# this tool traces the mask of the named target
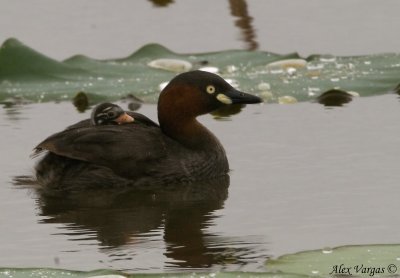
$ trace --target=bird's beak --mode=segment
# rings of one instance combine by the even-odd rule
[[[219,94],[217,95],[217,99],[221,102],[225,104],[250,104],[261,103],[262,99],[256,96],[236,90],[236,89],[233,88],[227,92],[223,94]]]
[[[130,123],[134,121],[134,118],[127,114],[128,113],[123,113],[122,115],[118,117],[115,121],[117,124],[123,124]]]

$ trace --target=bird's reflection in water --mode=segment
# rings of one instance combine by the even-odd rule
[[[135,248],[135,242],[142,241],[148,234],[157,229],[164,229],[163,234],[166,248],[165,255],[166,266],[174,269],[183,268],[201,268],[232,263],[241,264],[241,256],[252,252],[245,247],[227,248],[226,242],[218,243],[218,238],[222,241],[227,240],[205,231],[212,225],[216,217],[214,212],[222,208],[224,203],[228,196],[229,176],[225,176],[214,180],[192,184],[150,189],[133,189],[118,191],[94,190],[57,195],[45,193],[35,188],[38,198],[38,205],[42,216],[41,223],[60,223],[66,225],[64,234],[69,235],[78,233],[87,238],[95,236],[101,250],[108,250],[107,253],[112,253],[109,249],[126,249],[128,254],[130,248]],[[71,240],[75,240],[72,236]]]

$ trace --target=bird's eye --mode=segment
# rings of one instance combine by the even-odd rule
[[[114,118],[116,115],[117,114],[113,111],[109,111],[108,113],[107,111],[107,116],[110,118]]]
[[[216,90],[214,86],[212,85],[210,85],[206,87],[207,93],[211,94],[215,93]]]

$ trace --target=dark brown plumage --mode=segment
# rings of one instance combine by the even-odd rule
[[[210,112],[227,105],[238,103],[261,103],[261,98],[237,91],[219,76],[210,73],[199,71],[194,71],[181,74],[174,78],[160,94],[158,105],[158,115],[160,126],[141,114],[128,112],[136,121],[121,125],[92,125],[89,120],[85,120],[47,138],[35,148],[36,152],[44,150],[49,151],[36,167],[36,175],[38,180],[44,187],[62,189],[72,188],[77,189],[97,187],[165,185],[170,183],[189,182],[214,178],[227,175],[229,168],[225,152],[219,141],[212,133],[196,120],[197,116]]]

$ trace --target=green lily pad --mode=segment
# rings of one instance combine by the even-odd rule
[[[35,102],[69,100],[79,92],[84,92],[92,103],[104,100],[117,100],[131,93],[147,102],[156,102],[162,86],[180,71],[192,69],[202,69],[216,72],[242,90],[261,96],[268,102],[286,102],[281,100],[291,99],[290,103],[313,100],[324,92],[334,89],[338,89],[362,96],[382,94],[394,89],[400,82],[400,54],[385,54],[351,57],[338,57],[327,55],[314,55],[304,59],[297,54],[282,55],[261,51],[229,50],[219,52],[192,54],[177,54],[160,45],[154,44],[145,45],[128,57],[120,59],[97,60],[81,55],[74,56],[64,61],[56,61],[34,50],[15,39],[7,39],[0,48],[0,102],[6,102],[13,98],[21,98]]]
[[[160,278],[167,277],[174,278],[172,277],[183,278],[234,278],[255,278],[259,277],[268,278],[302,278],[303,276],[298,275],[269,273],[241,272],[227,272],[205,273],[196,273],[192,272],[186,273],[170,273],[148,274],[127,274],[120,272],[104,270],[100,270],[87,272],[79,271],[72,271],[56,269],[40,268],[17,268],[12,269],[0,268],[0,278],[24,278],[28,277],[33,278],[65,278],[69,277],[86,278],[123,278],[127,277],[144,278]]]
[[[268,271],[272,271],[319,277],[339,276],[343,275],[347,276],[374,277],[396,276],[400,274],[400,245],[362,245],[358,246],[345,246],[332,249],[326,248],[327,249],[301,252],[282,256],[276,259],[267,260],[266,266]]]
[[[57,269],[43,268],[0,268],[0,277],[3,278],[9,277],[10,278],[22,278],[29,277],[36,278],[49,277],[47,278],[56,277],[60,278],[75,277],[100,277],[117,278],[122,278],[123,276],[119,277],[116,275],[120,275],[117,272],[102,270],[90,272],[73,271]],[[114,274],[114,277],[110,276]]]
[[[5,277],[23,278],[24,277],[62,277],[109,278],[140,277],[147,278],[176,277],[182,278],[186,277],[195,278],[232,278],[236,277],[245,278],[265,277],[266,278],[292,278],[315,277],[341,277],[345,276],[364,277],[400,277],[400,244],[392,245],[371,245],[349,246],[338,247],[333,249],[327,248],[319,250],[307,251],[282,256],[276,259],[269,259],[266,263],[266,272],[208,272],[196,273],[192,272],[174,273],[138,274],[129,274],[117,271],[108,270],[82,271],[74,271],[58,269],[44,268],[0,268],[0,278]]]

